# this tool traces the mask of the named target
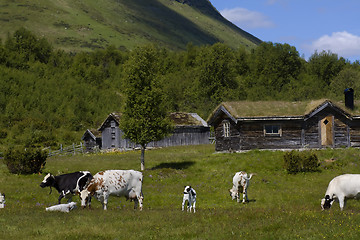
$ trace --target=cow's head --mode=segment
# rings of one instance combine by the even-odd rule
[[[42,188],[50,186],[50,187],[54,185],[55,179],[55,178],[52,174],[48,173],[44,178],[40,185],[41,188],[42,186]]]
[[[86,189],[82,190],[79,194],[79,195],[81,202],[81,207],[86,208],[86,207],[88,204],[91,196],[89,191]]]
[[[236,199],[237,194],[236,193],[233,189],[229,189],[230,195],[232,199],[232,200]]]
[[[326,195],[325,198],[324,197],[321,201],[321,206],[322,210],[330,209],[330,208],[332,205],[334,201],[334,199],[331,199],[329,195]]]
[[[185,186],[184,190],[184,194],[189,194],[191,190],[191,186]]]

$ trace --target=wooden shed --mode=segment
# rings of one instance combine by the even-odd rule
[[[197,113],[187,113],[177,112],[175,113],[170,113],[169,116],[175,127],[173,134],[159,141],[150,142],[146,147],[163,147],[184,145],[188,145],[209,144],[210,128],[205,120],[203,120]],[[121,119],[121,113],[115,112],[108,115],[108,116],[98,130],[101,132],[102,140],[102,149],[132,149],[140,146],[135,144],[128,139],[124,138],[124,132],[118,127]]]
[[[333,148],[346,147],[360,147],[360,112],[357,107],[351,108],[345,107],[345,102],[335,102],[328,100],[316,100],[318,101],[298,102],[264,101],[256,102],[241,101],[237,102],[225,102],[219,105],[208,118],[208,124],[214,126],[215,136],[215,147],[216,151],[238,151],[254,149],[291,149],[314,148],[322,148],[329,147]]]
[[[88,152],[92,152],[98,150],[96,149],[101,149],[102,143],[101,132],[97,131],[99,130],[91,129],[87,129],[81,138],[84,142],[85,151]]]

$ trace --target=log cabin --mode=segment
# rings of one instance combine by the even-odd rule
[[[214,127],[215,135],[215,150],[219,152],[224,152],[241,151],[255,149],[274,149],[278,150],[289,149],[311,149],[353,147],[360,147],[360,109],[348,102],[336,102],[325,99],[321,100],[304,102],[284,102],[276,101],[250,102],[246,101],[232,102],[223,102],[212,113],[207,120],[208,124]]]

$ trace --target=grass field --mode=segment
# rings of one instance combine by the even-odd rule
[[[143,212],[133,210],[133,203],[122,198],[110,197],[107,211],[103,211],[100,203],[93,199],[92,210],[78,208],[69,213],[45,212],[45,207],[56,204],[58,195],[55,189],[49,196],[50,189],[38,187],[46,172],[59,174],[82,170],[89,170],[94,174],[100,170],[113,169],[139,169],[140,152],[120,153],[116,154],[82,155],[67,157],[53,157],[48,159],[44,173],[25,176],[9,174],[5,165],[0,162],[0,191],[6,194],[6,207],[0,210],[0,239],[242,239],[358,239],[360,235],[360,201],[348,201],[344,211],[340,210],[337,202],[330,211],[321,211],[320,202],[331,178],[343,173],[360,173],[359,149],[324,150],[315,152],[322,163],[320,172],[289,175],[282,169],[283,152],[255,151],[244,153],[214,154],[214,145],[167,148],[147,151],[145,156],[147,169],[144,173],[143,192],[145,196]],[[240,204],[231,200],[227,189],[231,188],[233,175],[240,170],[256,173],[250,182],[248,193],[250,203]],[[197,213],[181,212],[182,193],[184,185],[192,185],[197,192]],[[72,199],[80,204],[77,196]]]

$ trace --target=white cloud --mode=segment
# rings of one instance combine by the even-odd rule
[[[261,13],[255,11],[251,11],[247,9],[241,8],[234,8],[232,9],[225,9],[219,12],[225,17],[225,18],[241,28],[245,29],[264,28],[269,28],[274,26],[274,25],[266,16]]]
[[[358,57],[360,54],[360,37],[344,31],[342,32],[334,32],[331,36],[325,35],[316,40],[312,42],[310,46],[307,46],[308,49],[313,52],[316,50],[320,52],[324,50],[326,51],[330,50],[333,53],[335,53],[345,58],[352,57]]]

